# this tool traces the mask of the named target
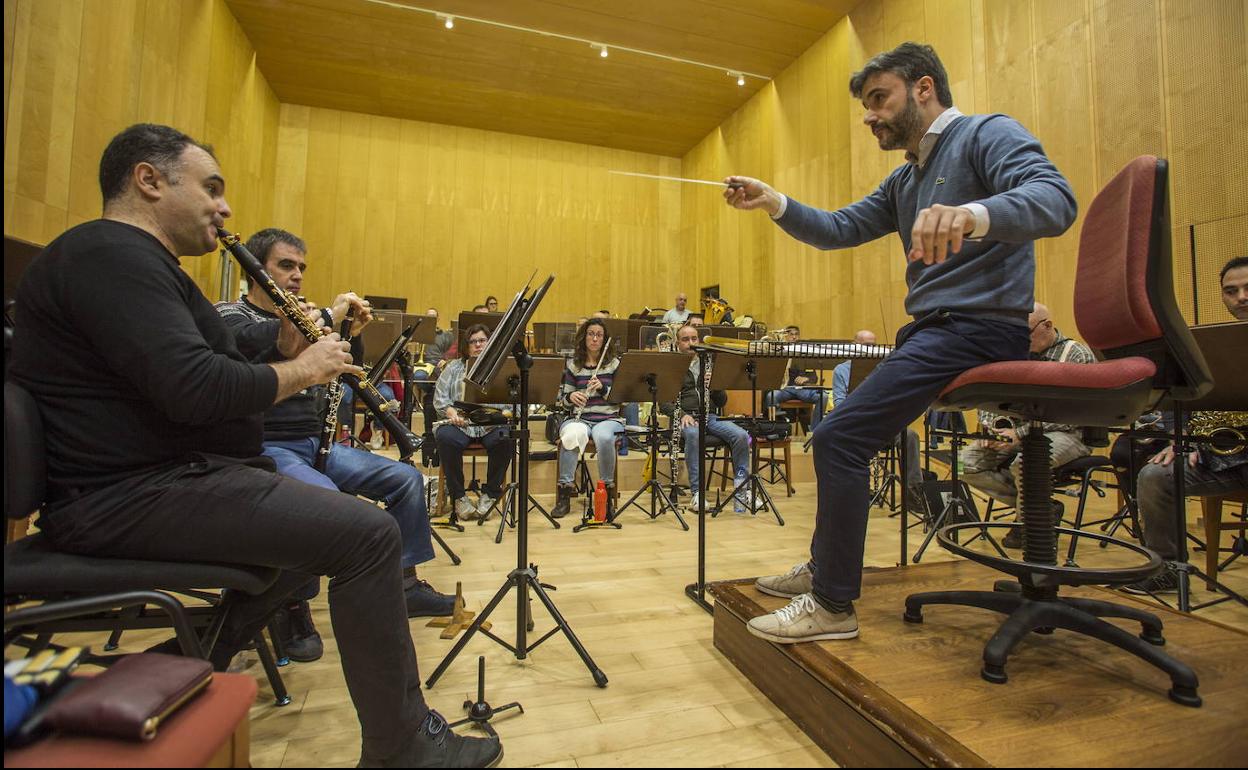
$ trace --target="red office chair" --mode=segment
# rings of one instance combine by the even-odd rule
[[[1076,322],[1083,338],[1105,358],[1094,365],[1029,360],[1001,362],[973,368],[952,381],[939,398],[937,408],[956,410],[982,408],[1031,420],[1033,428],[1022,441],[1023,477],[1020,506],[1021,524],[977,522],[945,526],[938,538],[952,552],[1017,577],[1022,591],[950,591],[913,594],[906,599],[905,620],[922,623],[924,604],[955,604],[990,609],[1008,616],[984,650],[983,678],[994,683],[1006,682],[1005,663],[1010,651],[1031,632],[1062,628],[1097,638],[1131,652],[1168,673],[1172,679],[1171,699],[1186,706],[1200,706],[1197,677],[1190,667],[1162,652],[1161,621],[1152,613],[1107,602],[1058,596],[1059,585],[1122,584],[1148,578],[1164,568],[1161,558],[1148,549],[1102,535],[1056,527],[1051,501],[1052,485],[1048,443],[1038,421],[1108,427],[1128,424],[1166,395],[1180,401],[1200,397],[1212,387],[1211,374],[1176,305],[1173,292],[1166,161],[1150,156],[1138,157],[1108,183],[1090,205],[1081,232],[1075,291]],[[1136,552],[1145,562],[1137,566],[1114,569],[1090,569],[1057,565],[1057,533],[1074,537],[1086,537]],[[956,541],[959,530],[1022,527],[1024,542],[1023,559],[1015,560],[973,551]],[[1142,623],[1139,638],[1100,618],[1127,618]]]

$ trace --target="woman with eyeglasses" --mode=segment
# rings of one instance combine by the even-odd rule
[[[508,426],[484,426],[471,424],[467,416],[454,407],[455,400],[463,401],[465,375],[484,349],[491,332],[485,325],[477,324],[468,328],[464,335],[465,344],[458,357],[446,365],[437,381],[433,401],[435,410],[442,423],[435,431],[435,438],[440,456],[448,494],[453,503],[457,518],[468,520],[486,516],[501,495],[503,483],[513,454],[511,439],[507,438]],[[473,505],[466,495],[462,459],[464,450],[475,441],[487,450],[487,476],[477,504]],[[484,405],[503,408],[507,405]]]
[[[615,440],[625,429],[619,406],[606,402],[619,361],[607,344],[606,326],[600,318],[593,318],[585,322],[577,331],[574,355],[566,363],[558,402],[573,412],[573,417],[561,423],[558,459],[559,467],[556,504],[551,514],[555,518],[567,516],[575,490],[574,478],[578,462],[584,447],[592,440],[595,446],[600,479],[606,484],[609,502],[614,500],[617,449]]]

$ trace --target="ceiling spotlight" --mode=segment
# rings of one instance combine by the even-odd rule
[[[591,47],[597,49],[601,58],[607,58],[609,54],[608,47],[604,44],[591,43]]]
[[[745,86],[745,78],[743,74],[738,72],[727,71],[727,75],[736,78],[737,86]]]
[[[445,29],[454,29],[454,17],[450,15],[444,14],[436,14],[437,18],[444,22]]]

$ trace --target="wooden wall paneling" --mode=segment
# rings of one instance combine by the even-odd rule
[[[1166,155],[1166,119],[1157,10],[1158,0],[1093,0],[1091,15],[1093,91],[1090,96],[1094,107],[1098,190],[1133,159],[1142,154]]]
[[[1034,4],[1037,36],[1035,51],[1037,113],[1035,130],[1043,139],[1046,154],[1067,179],[1080,206],[1078,219],[1061,237],[1045,239],[1038,244],[1036,298],[1048,305],[1058,326],[1074,335],[1073,279],[1077,266],[1079,233],[1085,210],[1097,193],[1095,126],[1089,65],[1088,18],[1072,11],[1074,4],[1056,3]]]
[[[7,128],[9,109],[9,103],[12,81],[12,75],[14,48],[16,37],[16,19],[18,11],[18,5],[17,0],[4,0],[4,124]]]
[[[890,49],[906,41],[924,41],[926,26],[924,0],[891,0],[883,4],[883,44],[876,52]]]
[[[955,105],[963,112],[969,114],[976,111],[976,74],[978,70],[975,64],[976,52],[974,42],[976,36],[972,13],[972,0],[926,0],[923,7],[926,30],[921,39],[934,47],[946,68]]]
[[[1246,8],[1241,0],[1168,0],[1162,6],[1163,49],[1165,53],[1166,95],[1169,102],[1171,179],[1173,187],[1172,219],[1175,225],[1216,220],[1248,212],[1248,137],[1248,41],[1244,36]]]
[[[310,108],[297,105],[281,105],[275,150],[272,154],[275,159],[271,180],[274,187],[271,221],[274,226],[286,229],[302,237],[306,235],[303,225],[304,220],[308,169]]]
[[[179,11],[178,43],[175,56],[176,85],[173,92],[175,126],[194,137],[203,137],[205,133],[209,80],[220,76],[219,72],[211,68],[210,52],[213,46],[211,31],[215,4],[214,0],[187,0],[177,4]],[[169,67],[171,61],[166,61],[164,66]],[[276,105],[276,97],[271,98]]]
[[[1200,324],[1229,322],[1235,320],[1221,300],[1219,275],[1222,268],[1232,257],[1248,255],[1248,214],[1241,214],[1197,225],[1195,229],[1196,241],[1196,282]]]

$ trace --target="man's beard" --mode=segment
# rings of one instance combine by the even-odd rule
[[[922,120],[915,100],[912,95],[908,95],[905,110],[891,121],[878,121],[876,127],[880,129],[887,129],[887,134],[877,135],[881,150],[887,150],[906,149],[910,143],[911,137],[920,130]]]

